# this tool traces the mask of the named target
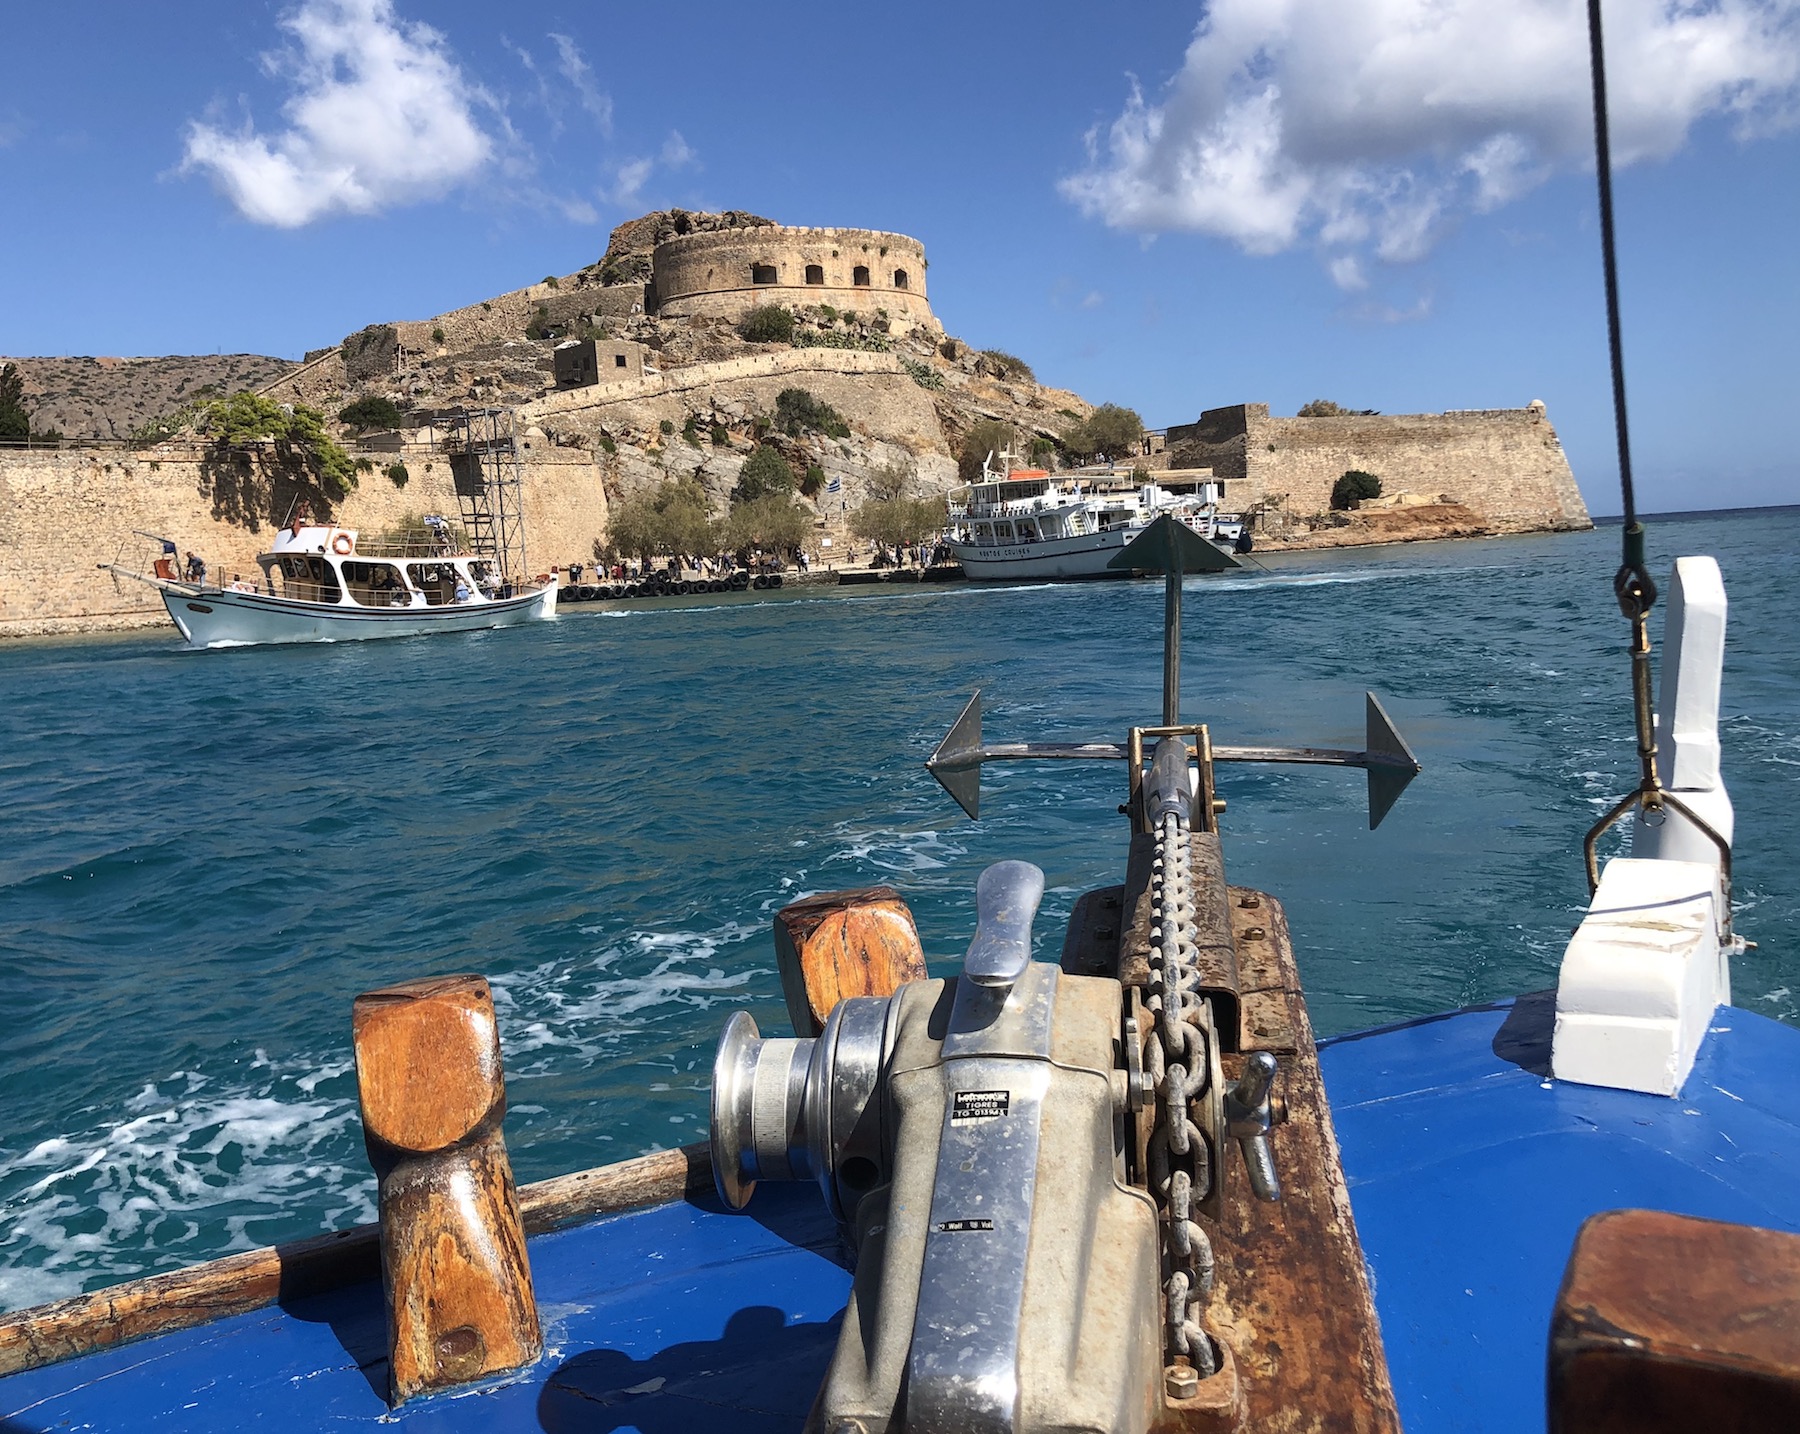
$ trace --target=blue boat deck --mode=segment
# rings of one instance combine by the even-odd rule
[[[1320,1056],[1403,1424],[1410,1431],[1517,1431],[1543,1428],[1548,1330],[1555,1296],[1579,1225],[1591,1214],[1613,1208],[1649,1208],[1788,1231],[1800,1230],[1800,1134],[1793,1097],[1800,1088],[1800,1033],[1742,1009],[1720,1008],[1679,1100],[1552,1082],[1547,1076],[1554,993],[1541,993],[1505,1003],[1322,1042]]]
[[[1800,1083],[1800,1033],[1744,1011],[1722,1009],[1680,1101],[1548,1082],[1549,997],[1538,996],[1324,1042],[1321,1058],[1404,1424],[1410,1431],[1541,1429],[1546,1338],[1551,1307],[1577,1226],[1594,1211],[1634,1205],[1800,1231],[1800,1133],[1788,1107]],[[378,1422],[425,1431],[797,1431],[830,1359],[849,1282],[836,1231],[812,1187],[767,1186],[742,1217],[704,1203],[673,1203],[534,1238],[529,1247],[548,1350],[531,1370],[466,1392],[417,1400],[388,1415],[381,1289],[370,1282],[0,1380],[0,1434],[83,1428],[165,1430],[311,1429]]]

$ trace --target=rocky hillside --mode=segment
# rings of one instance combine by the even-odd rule
[[[799,308],[791,342],[749,342],[729,319],[666,319],[645,311],[653,245],[673,235],[768,225],[773,221],[740,211],[710,214],[673,210],[646,215],[615,228],[605,254],[593,264],[434,317],[372,324],[297,364],[260,357],[20,360],[35,421],[76,437],[123,438],[206,391],[264,390],[277,400],[308,402],[332,417],[356,399],[383,395],[419,415],[464,405],[518,408],[550,444],[591,449],[602,462],[608,494],[616,500],[667,478],[698,476],[723,508],[743,461],[761,440],[774,441],[799,474],[813,468],[840,485],[830,503],[817,499],[819,520],[841,520],[877,469],[908,466],[927,490],[950,486],[965,435],[984,419],[1012,425],[1023,440],[1054,438],[1092,411],[1080,396],[1039,386],[1025,364],[978,350],[930,325],[913,325],[876,307],[850,312],[822,304]],[[554,351],[559,342],[584,337],[641,344],[646,378],[628,393],[554,389]],[[770,422],[782,390],[801,387],[834,410],[849,432],[782,431]],[[428,439],[423,425],[407,438]]]
[[[37,431],[60,430],[67,438],[124,440],[147,423],[168,414],[197,396],[232,393],[245,388],[260,388],[293,371],[298,366],[287,360],[251,354],[133,358],[105,357],[24,357],[0,360],[17,364],[23,379],[24,404]]]

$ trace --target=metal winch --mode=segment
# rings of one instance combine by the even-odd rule
[[[816,1039],[762,1039],[748,1014],[733,1015],[721,1040],[713,1077],[712,1150],[719,1193],[740,1209],[760,1179],[816,1179],[856,1253],[855,1285],[837,1352],[808,1428],[830,1431],[1150,1430],[1188,1390],[1165,1376],[1171,1359],[1198,1379],[1214,1370],[1213,1349],[1184,1299],[1172,1312],[1164,1303],[1171,1255],[1185,1272],[1199,1227],[1189,1211],[1171,1228],[1168,1209],[1131,1167],[1135,1111],[1156,1098],[1155,1077],[1141,1066],[1121,983],[1030,961],[1031,926],[1045,883],[1037,867],[1011,860],[987,868],[977,886],[977,930],[959,978],[908,982],[892,996],[841,1000]],[[1224,1124],[1203,1119],[1186,1123],[1203,1169],[1215,1170]],[[1176,1084],[1224,1103],[1216,1058]],[[1179,1156],[1192,1190],[1193,1156]]]

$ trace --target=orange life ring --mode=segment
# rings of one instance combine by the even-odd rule
[[[347,533],[338,533],[332,540],[331,545],[333,552],[341,556],[349,555],[353,550],[354,544],[352,538]]]

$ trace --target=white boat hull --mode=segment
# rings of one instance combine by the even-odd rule
[[[1108,564],[1147,525],[1132,524],[1095,533],[1023,543],[977,545],[950,539],[947,546],[963,567],[967,579],[975,581],[1051,580],[1130,576],[1125,572],[1109,569]]]
[[[557,587],[555,583],[509,598],[452,605],[378,608],[307,602],[256,593],[157,584],[171,618],[191,645],[202,648],[279,643],[349,641],[481,630],[555,618]]]

